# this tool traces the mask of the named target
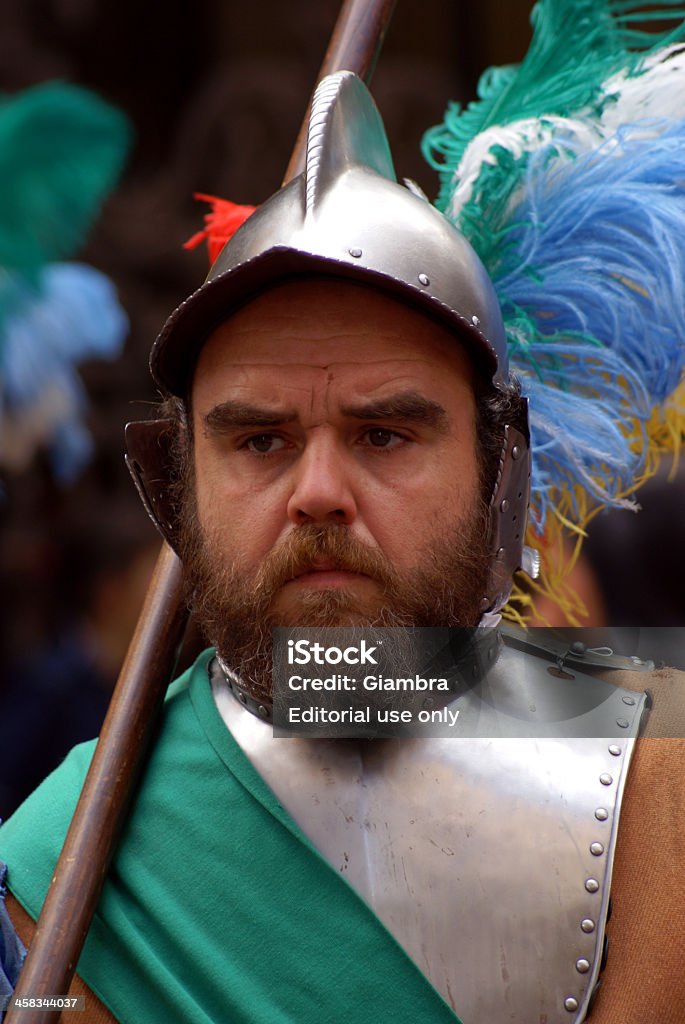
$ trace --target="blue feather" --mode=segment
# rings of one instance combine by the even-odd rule
[[[509,332],[514,369],[522,375],[530,397],[536,458],[533,486],[540,520],[544,523],[552,481],[583,484],[596,498],[616,504],[639,470],[642,461],[625,436],[633,417],[645,423],[654,405],[662,402],[678,387],[685,365],[685,121],[626,126],[595,151],[574,154],[574,139],[557,138],[530,157],[521,196],[506,214],[505,241],[490,267]]]
[[[128,329],[127,318],[117,299],[114,287],[106,276],[88,266],[80,264],[51,264],[42,271],[37,289],[19,275],[8,273],[3,277],[0,303],[7,312],[3,319],[0,337],[0,412],[4,417],[27,422],[33,409],[43,421],[52,419],[51,425],[43,422],[42,431],[50,435],[54,469],[59,480],[67,481],[75,477],[87,459],[90,449],[87,433],[79,421],[87,406],[84,390],[75,368],[76,364],[88,358],[112,358],[118,354]]]

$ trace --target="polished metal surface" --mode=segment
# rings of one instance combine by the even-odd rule
[[[607,736],[595,738],[523,737],[436,738],[374,741],[275,739],[269,726],[249,713],[233,697],[222,674],[214,672],[212,685],[218,710],[240,746],[289,813],[333,867],[359,893],[462,1019],[497,1024],[528,1024],[544,1019],[549,1024],[583,1020],[600,970],[619,806],[643,700],[639,696],[630,736],[625,737],[621,756],[609,754]],[[599,780],[610,760],[615,782],[608,790]],[[503,700],[509,699],[505,674],[500,678]],[[602,855],[591,852],[594,843],[603,846]],[[600,798],[607,815],[597,814]]]
[[[262,204],[229,241],[211,269],[207,281],[170,316],[150,355],[153,375],[166,391],[185,397],[198,351],[215,325],[227,316],[233,307],[278,280],[294,274],[313,273],[355,278],[404,299],[450,326],[492,379],[506,379],[508,361],[504,327],[495,291],[478,256],[463,235],[423,197],[398,182],[380,114],[361,79],[344,70],[322,80],[313,99],[308,131],[305,172]]]

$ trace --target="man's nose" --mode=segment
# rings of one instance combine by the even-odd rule
[[[293,490],[288,503],[287,512],[289,520],[296,525],[307,523],[327,523],[336,522],[342,525],[350,525],[357,516],[357,507],[353,492],[350,474],[352,469],[344,451],[330,439],[322,437],[308,443],[297,463]]]

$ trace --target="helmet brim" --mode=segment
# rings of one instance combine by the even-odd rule
[[[447,327],[464,347],[479,371],[490,381],[497,374],[498,360],[495,350],[477,326],[435,297],[386,274],[364,267],[282,246],[275,246],[207,281],[173,311],[151,349],[150,368],[156,383],[168,394],[185,398],[191,389],[195,366],[203,346],[214,330],[238,309],[265,290],[290,278],[315,275],[355,281],[381,291],[407,304]]]

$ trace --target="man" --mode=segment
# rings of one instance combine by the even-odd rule
[[[469,246],[424,200],[397,185],[380,119],[357,78],[344,72],[323,82],[312,105],[306,173],[262,206],[224,250],[206,284],[172,315],[153,352],[152,370],[170,397],[177,463],[171,515],[199,620],[215,647],[169,690],[161,733],[135,803],[78,968],[92,1020],[373,1021],[555,1022],[584,1020],[600,974],[619,806],[645,699],[642,681],[622,672],[619,688],[591,678],[577,667],[594,659],[583,647],[551,657],[524,640],[502,649],[497,624],[516,567],[531,560],[522,548],[528,477],[526,406],[508,376],[503,331],[492,287]],[[276,739],[271,730],[271,629],[299,626],[462,626],[470,638],[455,664],[459,708],[472,731],[456,738],[362,741]],[[604,1024],[680,1021],[683,1015],[683,887],[676,864],[683,833],[663,823],[683,821],[682,745],[641,744],[628,788],[617,856],[612,951],[592,1018]],[[10,914],[28,940],[91,750],[79,748],[0,833],[0,856],[9,863]],[[565,735],[548,700],[550,689],[566,697],[577,731]]]

